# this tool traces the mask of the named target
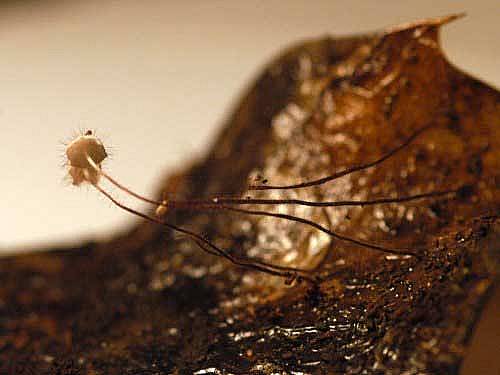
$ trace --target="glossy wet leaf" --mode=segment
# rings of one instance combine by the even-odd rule
[[[423,258],[389,256],[331,238],[299,223],[226,213],[172,213],[167,219],[209,235],[214,241],[237,254],[258,257],[283,265],[316,268],[320,282],[315,288],[307,283],[285,286],[282,279],[238,269],[218,258],[205,256],[193,243],[146,223],[108,243],[86,245],[82,248],[2,259],[0,265],[0,369],[28,373],[150,374],[155,373],[302,373],[419,372],[442,373],[456,371],[466,351],[466,342],[497,272],[499,256],[500,158],[500,93],[451,66],[442,54],[437,37],[440,26],[451,19],[447,18],[416,23],[368,35],[314,40],[293,47],[270,63],[241,101],[205,159],[170,178],[162,186],[163,193],[175,190],[176,197],[195,198],[226,194],[270,198],[284,197],[314,200],[369,199],[407,195],[464,186],[459,196],[444,199],[362,207],[316,209],[293,206],[269,208],[274,212],[297,215],[329,227],[342,234],[390,247],[416,249]],[[297,190],[249,191],[257,176],[273,185],[286,185],[321,177],[350,166],[374,160],[402,142],[416,130],[431,125],[415,142],[382,164],[318,187]]]

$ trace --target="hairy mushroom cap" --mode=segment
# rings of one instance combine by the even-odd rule
[[[79,136],[71,142],[69,144],[66,149],[66,154],[69,166],[69,174],[74,185],[79,185],[85,181],[95,184],[99,181],[100,171],[95,167],[100,167],[101,163],[107,156],[104,146],[100,140],[89,130],[83,135]],[[89,160],[90,158],[93,163],[92,164]]]
[[[72,167],[83,168],[93,168],[88,161],[88,157],[93,160],[96,165],[99,165],[107,156],[107,154],[103,144],[97,137],[93,135],[92,131],[87,131],[84,135],[80,135],[67,146],[66,153],[69,163]]]

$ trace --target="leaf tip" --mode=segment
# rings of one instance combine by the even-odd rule
[[[443,16],[433,18],[429,18],[418,20],[413,22],[405,23],[386,29],[385,32],[388,34],[399,32],[406,30],[413,29],[420,27],[425,26],[439,27],[464,17],[467,15],[465,12],[458,12],[460,13],[455,13]]]

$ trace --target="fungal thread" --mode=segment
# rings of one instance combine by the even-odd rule
[[[395,249],[363,241],[340,234],[313,221],[297,216],[267,211],[242,208],[248,205],[293,205],[323,208],[329,207],[364,206],[392,203],[400,203],[456,195],[463,188],[431,192],[394,198],[378,198],[369,200],[313,201],[293,199],[260,199],[249,197],[215,197],[208,199],[174,200],[158,200],[145,197],[131,190],[117,181],[102,169],[102,163],[108,155],[102,142],[94,135],[93,131],[89,130],[69,143],[66,149],[66,154],[68,161],[68,172],[73,184],[78,186],[87,182],[118,207],[134,215],[182,234],[194,241],[200,249],[212,255],[221,257],[238,266],[281,277],[287,282],[294,280],[306,280],[314,283],[316,279],[310,274],[315,271],[272,264],[259,259],[231,255],[233,252],[221,248],[202,235],[176,225],[165,220],[166,214],[171,210],[207,211],[218,213],[231,213],[254,216],[265,216],[299,223],[324,233],[335,239],[356,245],[369,250],[394,255],[411,256],[419,259],[423,256],[414,249]],[[416,131],[404,142],[376,160],[349,168],[322,178],[290,185],[282,186],[267,184],[267,180],[261,185],[250,185],[249,190],[281,190],[306,188],[321,185],[349,174],[373,167],[385,161],[406,147],[430,126],[426,126]],[[121,203],[99,184],[102,177],[118,188],[133,197],[156,207],[154,216],[137,211]]]

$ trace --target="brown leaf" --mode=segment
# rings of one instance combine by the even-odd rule
[[[199,251],[195,246],[149,224],[142,224],[128,234],[109,243],[68,251],[4,258],[0,263],[0,370],[28,363],[40,373],[58,371],[107,374],[192,372],[208,368],[237,373],[303,372],[308,373],[358,373],[365,368],[369,372],[456,373],[467,350],[468,339],[486,298],[496,279],[499,258],[500,156],[500,93],[451,66],[442,54],[438,39],[439,27],[456,16],[417,22],[370,35],[315,40],[293,47],[274,60],[246,94],[218,138],[207,158],[165,184],[165,191],[175,184],[179,198],[211,197],[222,193],[315,200],[369,199],[400,196],[461,187],[460,194],[439,199],[358,207],[316,209],[293,205],[267,208],[271,211],[299,215],[345,235],[395,249],[410,248],[422,258],[391,256],[329,237],[299,223],[258,216],[172,212],[167,219],[211,235],[216,242],[238,253],[265,258],[277,263],[308,268],[317,267],[318,285],[299,284],[287,288],[279,278],[242,270]],[[381,164],[317,187],[275,191],[247,189],[258,174],[271,185],[287,185],[322,177],[351,166],[376,160],[424,127],[429,127],[412,143]],[[39,319],[50,323],[50,327],[25,324]]]

